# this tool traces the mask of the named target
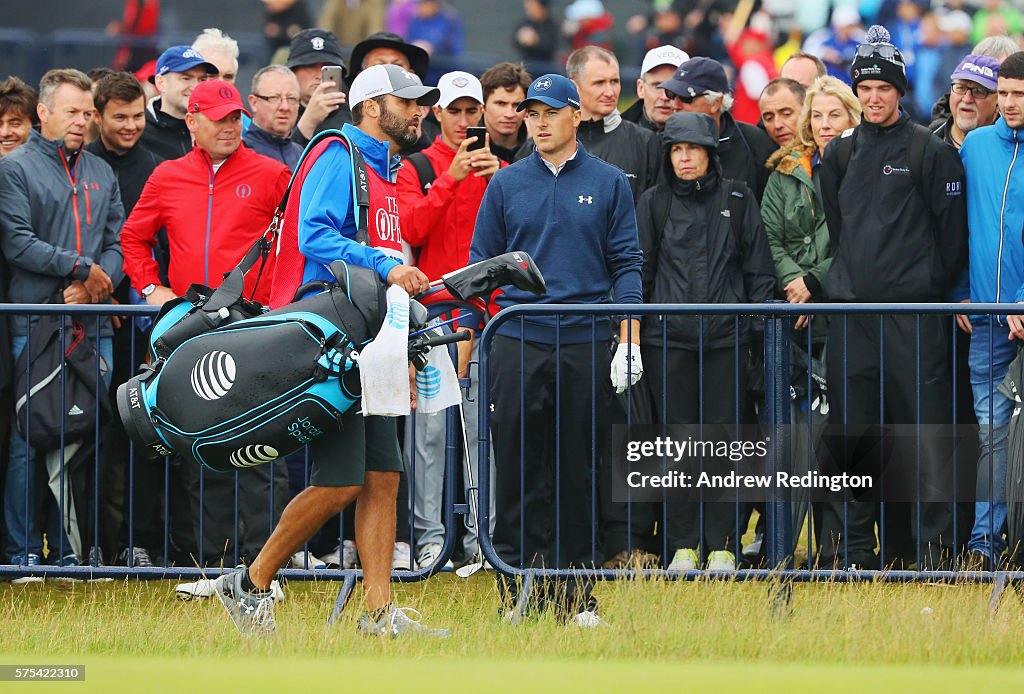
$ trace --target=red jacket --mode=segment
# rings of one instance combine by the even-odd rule
[[[414,165],[404,163],[398,174],[397,183],[399,202],[399,213],[403,239],[414,248],[419,248],[417,267],[433,280],[450,271],[468,265],[470,248],[477,215],[487,184],[487,179],[470,175],[458,182],[447,173],[456,153],[438,136],[432,145],[422,151],[437,174],[425,197]]]
[[[216,287],[266,229],[286,189],[290,176],[288,169],[281,163],[242,146],[226,159],[215,173],[207,153],[197,147],[184,157],[163,162],[153,171],[120,234],[125,271],[138,291],[150,284],[161,284],[157,264],[152,255],[156,235],[161,226],[167,229],[170,257],[168,275],[171,289],[180,296],[194,283]],[[255,300],[266,305],[270,290],[274,254],[270,254]],[[260,267],[258,262],[246,278],[245,295],[251,296]]]

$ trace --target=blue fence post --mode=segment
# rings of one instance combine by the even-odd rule
[[[765,472],[774,482],[779,471],[788,471],[791,452],[789,424],[790,420],[790,353],[789,349],[791,316],[782,315],[768,317],[765,322],[764,340],[765,358],[765,417],[767,433],[769,439],[767,467]],[[770,569],[774,571],[792,568],[794,543],[791,516],[791,503],[789,491],[773,484],[770,488],[766,502],[766,522],[765,539],[767,543],[767,560]]]

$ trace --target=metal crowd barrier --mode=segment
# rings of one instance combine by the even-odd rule
[[[67,532],[71,508],[75,508],[75,532],[84,527],[77,548],[64,546],[64,532],[50,532],[41,517],[39,531],[46,531],[47,549],[57,557],[63,557],[73,548],[84,565],[74,566],[0,564],[0,578],[11,579],[30,576],[87,579],[122,578],[192,580],[219,575],[224,567],[232,567],[239,562],[239,472],[234,473],[231,547],[225,555],[212,561],[204,554],[203,521],[210,509],[205,481],[222,474],[206,471],[199,478],[199,507],[205,510],[195,524],[185,496],[185,509],[174,506],[180,500],[172,496],[172,475],[190,463],[175,463],[170,456],[160,461],[142,460],[129,443],[118,421],[101,423],[97,405],[92,439],[98,442],[84,464],[91,479],[75,501],[71,497],[65,452],[68,441],[55,441],[60,463],[56,476],[59,491],[54,494],[58,521]],[[82,321],[98,317],[121,317],[130,338],[128,350],[116,355],[113,370],[131,375],[146,358],[146,343],[143,337],[159,308],[140,305],[126,305],[0,304],[0,321],[25,325],[31,316],[58,314]],[[429,566],[391,573],[393,581],[406,582],[422,580],[441,570],[454,553],[461,517],[469,514],[469,503],[460,503],[455,487],[458,473],[457,407],[447,409],[442,516],[445,534],[441,555]],[[155,555],[162,556],[162,564],[147,568],[112,565],[116,557],[107,556],[101,565],[98,555],[90,557],[90,547],[101,547],[104,537],[113,537],[117,551],[137,544],[136,503],[153,504],[162,507],[160,546],[147,548]],[[283,568],[279,575],[287,579],[343,581],[331,619],[341,613],[362,570],[309,568]],[[106,466],[124,465],[125,486],[123,513],[127,530],[123,538],[119,528],[105,527],[102,506],[115,491],[104,487]],[[138,501],[129,490],[135,486],[141,466],[158,466],[162,497]],[[173,564],[172,526],[182,519],[189,551],[187,564]],[[395,539],[406,541],[414,548],[412,506],[415,490],[415,453],[407,457],[409,464],[409,534]],[[274,505],[282,506],[272,484],[268,496],[269,503],[267,536],[272,528]],[[350,528],[342,514],[335,525],[328,522],[329,532],[337,531],[339,545]],[[126,446],[127,460],[106,460],[107,448],[119,444]],[[87,335],[97,349],[101,338],[100,320],[89,324]],[[42,491],[38,487],[30,489],[26,476],[24,494],[25,508],[30,508],[29,495]],[[14,401],[23,396],[12,389],[12,404],[0,414],[10,422]],[[30,431],[22,435],[12,422],[9,438],[27,441]],[[310,458],[307,451],[303,464],[302,481],[308,483]],[[34,329],[28,330],[26,351],[40,338]],[[61,369],[58,376],[63,400],[67,369]],[[40,513],[48,500],[48,492],[40,495]],[[39,476],[43,462],[37,453],[35,464]],[[284,459],[267,464],[267,468],[286,465]],[[127,368],[119,368],[117,358],[129,360]],[[32,363],[25,363],[26,378],[33,373]],[[30,413],[33,400],[26,392],[26,408]],[[7,457],[0,461],[0,470],[7,471]],[[84,517],[74,502],[87,507]],[[116,407],[111,399],[113,421],[117,419]],[[101,368],[97,350],[96,367],[98,376]],[[106,439],[114,431],[118,440]]]
[[[957,344],[956,313],[980,316],[991,323],[999,315],[1024,313],[1021,307],[1011,304],[790,304],[777,302],[757,305],[526,305],[507,308],[491,319],[482,334],[480,349],[480,392],[492,394],[491,406],[479,408],[479,461],[481,527],[487,527],[491,470],[488,462],[494,435],[493,350],[501,327],[523,327],[540,317],[553,318],[560,331],[564,320],[583,320],[591,336],[592,371],[583,377],[592,405],[599,390],[597,382],[609,378],[611,336],[603,326],[608,318],[691,316],[699,323],[702,342],[706,320],[730,316],[738,328],[741,316],[753,316],[763,323],[764,369],[763,410],[758,414],[762,431],[768,438],[765,475],[772,476],[792,469],[790,427],[791,391],[790,353],[796,316],[828,316],[842,326],[846,369],[848,326],[866,316],[876,316],[884,338],[886,319],[901,315],[916,325],[916,343],[910,346],[918,365],[915,389],[920,424],[921,373],[921,324],[924,316],[947,316],[952,388],[950,423],[955,446],[958,415],[956,370],[965,368],[965,356]],[[525,555],[526,522],[521,519],[526,502],[519,497],[519,556],[502,555],[495,547],[495,538],[481,534],[483,554],[508,583],[516,586],[513,622],[526,612],[533,590],[550,579],[586,584],[606,580],[658,577],[674,580],[726,577],[737,580],[770,580],[780,607],[790,602],[793,582],[852,581],[904,582],[908,581],[977,582],[994,584],[991,605],[996,607],[1004,587],[1024,582],[1024,570],[961,570],[956,563],[933,570],[922,563],[921,549],[915,540],[916,564],[886,569],[886,506],[896,506],[882,499],[878,521],[883,565],[878,569],[815,566],[811,532],[811,510],[807,508],[807,566],[798,568],[793,561],[801,524],[794,527],[792,492],[773,491],[765,495],[763,509],[765,553],[762,565],[716,573],[699,567],[688,571],[666,570],[670,558],[663,525],[660,566],[628,565],[624,568],[602,568],[599,532],[605,520],[598,488],[602,465],[610,465],[609,455],[599,452],[598,432],[590,428],[590,457],[591,502],[589,507],[563,507],[559,499],[566,472],[561,471],[566,464],[558,447],[554,448],[554,500],[551,555],[540,560]],[[559,555],[565,518],[570,514],[586,514],[591,527],[590,560],[568,564]],[[555,373],[555,411],[548,413],[555,426],[547,435],[557,439],[572,427],[589,427],[599,419],[592,411],[589,421],[565,421],[560,405],[569,396],[562,393],[562,374]],[[952,493],[954,562],[970,534],[974,505],[967,528],[957,527],[957,505],[974,499],[957,498],[955,488]],[[522,449],[518,451],[518,470],[513,455],[506,457],[506,482],[518,474],[522,490],[533,491],[526,476]],[[623,425],[637,425],[631,401],[640,385],[626,389]],[[738,493],[732,549],[738,561],[740,541],[748,526],[741,526]],[[920,536],[923,503],[919,495],[912,503],[913,538]],[[522,394],[527,376],[520,374],[519,422],[525,421],[525,403],[540,396],[536,393]],[[519,442],[545,435],[520,423]],[[526,366],[526,339],[512,338],[518,342],[520,369]],[[559,337],[553,347],[558,370],[563,369],[560,353],[566,349]],[[632,531],[631,519],[638,502],[627,499],[627,528]],[[917,482],[921,482],[920,426],[917,439]],[[843,529],[845,534],[850,505],[848,496],[843,502]],[[810,353],[814,320],[805,332],[807,349]],[[881,413],[886,403],[883,378],[879,397]],[[957,479],[957,451],[952,450],[952,473]],[[667,374],[661,392],[672,387],[672,374]],[[629,557],[635,548],[631,535],[626,550]],[[651,364],[645,362],[645,379],[651,379]],[[703,534],[705,518],[701,510],[700,526]],[[977,434],[968,432],[976,448]],[[499,503],[496,513],[500,520],[503,510]],[[667,510],[656,522],[667,521]],[[884,349],[879,356],[884,370]],[[662,321],[663,338],[668,323]],[[813,451],[808,447],[808,467]],[[734,344],[739,349],[738,329]],[[811,372],[807,370],[809,393]],[[700,368],[703,375],[703,348]]]

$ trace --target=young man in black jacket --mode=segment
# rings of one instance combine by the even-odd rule
[[[963,167],[955,150],[914,123],[898,104],[907,87],[904,58],[882,27],[872,27],[867,44],[861,45],[851,68],[852,84],[863,106],[864,122],[831,142],[826,150],[819,178],[834,260],[825,282],[825,292],[832,301],[901,303],[946,301],[954,283],[966,267],[967,225]],[[887,441],[866,426],[915,426],[916,435],[896,438],[885,476],[886,488],[895,492],[898,479],[907,481],[899,500],[923,499],[917,515],[912,504],[887,503],[882,537],[884,555],[876,558],[874,523],[879,517],[879,505],[871,502],[826,503],[820,561],[825,565],[874,568],[900,561],[923,569],[945,566],[952,542],[951,523],[950,480],[939,477],[945,460],[951,456],[952,442],[942,443],[934,432],[951,424],[951,394],[948,370],[949,333],[943,316],[854,315],[831,321],[827,344],[832,428],[825,439],[840,468],[853,474],[872,474],[876,491],[882,482],[878,451],[870,446]]]
[[[200,82],[218,74],[216,66],[206,60],[194,49],[185,44],[168,48],[158,59],[155,74],[150,78],[160,95],[147,106],[146,113],[147,126],[143,132],[142,144],[163,160],[176,159],[192,151],[192,137],[185,123],[186,107],[193,88]]]

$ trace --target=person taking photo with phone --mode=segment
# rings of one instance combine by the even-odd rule
[[[467,264],[476,217],[490,178],[504,164],[491,152],[486,128],[479,126],[485,108],[481,82],[469,73],[457,71],[445,74],[439,79],[440,98],[433,111],[441,127],[441,133],[428,148],[409,157],[397,176],[401,224],[406,241],[419,251],[419,267],[431,281]],[[414,482],[415,496],[413,507],[418,562],[421,567],[430,565],[442,549],[444,530],[441,520],[445,426],[444,414],[426,415],[416,413],[415,442],[409,441],[406,448],[411,458],[412,444],[415,448]],[[464,395],[463,411],[468,441],[476,440],[477,400],[474,384]],[[463,540],[464,557],[471,560],[477,553],[476,522],[467,517],[467,532]],[[473,342],[459,342],[458,374],[465,377],[469,360],[477,358]],[[468,314],[457,322],[457,329],[474,331],[481,327],[481,316]],[[469,446],[470,465],[476,466],[476,446]],[[467,485],[471,484],[472,476],[466,476]]]

